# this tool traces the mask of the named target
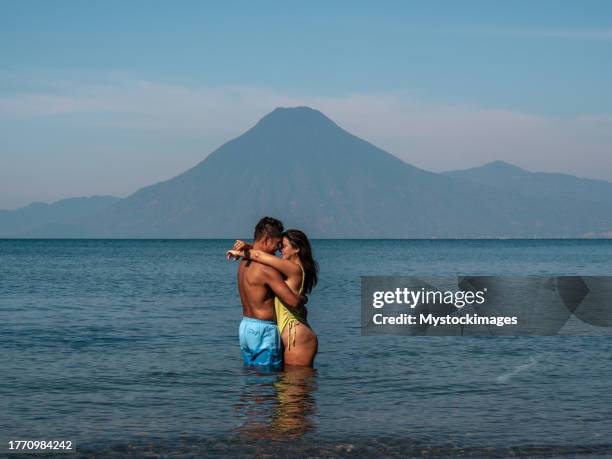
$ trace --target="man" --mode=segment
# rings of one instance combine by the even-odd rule
[[[299,307],[305,303],[306,298],[295,294],[286,284],[280,273],[275,269],[260,263],[254,263],[249,260],[242,260],[238,269],[238,286],[243,309],[243,317],[239,330],[240,345],[245,365],[267,367],[271,369],[278,369],[282,367],[282,358],[283,354],[282,341],[277,327],[275,314],[274,297],[279,297],[288,307]],[[264,217],[257,223],[254,234],[254,240],[252,248],[273,254],[277,251],[282,241],[283,225],[279,220],[269,217]]]

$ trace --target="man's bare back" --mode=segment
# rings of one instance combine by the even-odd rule
[[[274,268],[248,260],[243,260],[240,264],[237,275],[238,279],[238,286],[243,309],[243,316],[264,320],[276,320],[274,304],[274,297],[278,296],[284,303],[290,307],[299,307],[305,299],[294,293],[287,285],[279,272]]]
[[[243,308],[243,316],[255,318],[262,320],[276,320],[274,304],[274,293],[266,282],[267,275],[265,271],[274,269],[262,264],[253,262],[247,260],[243,260],[238,269],[238,284],[240,296]]]

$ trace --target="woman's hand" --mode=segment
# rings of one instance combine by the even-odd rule
[[[252,248],[252,246],[246,242],[241,240],[236,240],[232,248],[232,250],[240,251],[243,250]]]
[[[244,241],[240,240],[236,240],[231,250],[226,252],[226,257],[229,261],[230,259],[237,260],[245,257],[245,251],[252,249],[252,245]]]
[[[226,256],[227,260],[239,260],[239,259],[244,257],[244,251],[240,250],[233,250],[233,249],[226,252]]]

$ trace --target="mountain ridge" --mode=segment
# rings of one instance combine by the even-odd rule
[[[28,231],[26,237],[155,237],[171,238],[208,237],[228,238],[248,236],[257,220],[264,215],[272,215],[284,221],[287,227],[299,227],[312,237],[401,238],[484,237],[579,237],[584,234],[596,234],[612,230],[612,211],[600,201],[591,199],[592,183],[583,184],[581,199],[569,197],[552,184],[538,188],[531,172],[498,160],[483,167],[437,174],[423,170],[344,130],[321,112],[308,107],[286,108],[279,107],[263,117],[252,127],[239,136],[226,142],[193,167],[174,177],[145,187],[88,215],[66,222],[54,222]],[[513,190],[522,180],[530,184],[529,192]],[[601,191],[612,193],[612,184],[607,184]]]
[[[86,197],[75,197],[62,199],[49,203],[35,201],[23,207],[10,210],[0,210],[0,237],[18,237],[46,225],[57,223],[61,221],[68,222],[96,212],[105,207],[122,199],[109,195],[94,195]]]

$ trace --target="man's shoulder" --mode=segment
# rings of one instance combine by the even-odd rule
[[[248,272],[248,277],[252,280],[260,280],[264,281],[268,276],[276,274],[278,272],[273,268],[268,266],[260,263],[245,261],[243,260],[239,269]]]

